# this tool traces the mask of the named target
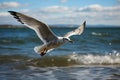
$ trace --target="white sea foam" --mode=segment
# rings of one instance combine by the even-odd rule
[[[90,65],[97,65],[95,64],[100,65],[113,65],[120,64],[120,53],[118,53],[114,51],[114,53],[117,53],[115,54],[114,54],[110,53],[112,54],[102,55],[92,55],[94,54],[83,55],[73,54],[68,57],[70,58],[68,59],[73,60],[79,64]]]
[[[92,32],[91,35],[96,36],[109,36],[109,34],[108,33],[104,33],[96,32]]]
[[[92,32],[91,34],[97,36],[101,36],[103,34],[101,33]]]

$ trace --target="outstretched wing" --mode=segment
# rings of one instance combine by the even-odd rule
[[[81,26],[74,30],[70,32],[69,32],[63,36],[67,38],[73,35],[78,35],[82,34],[86,25],[86,20]]]
[[[28,27],[34,30],[37,34],[40,39],[45,43],[55,39],[57,39],[56,35],[54,34],[46,24],[33,18],[28,16],[21,13],[20,13],[13,11],[8,11],[10,14],[14,16],[14,18],[18,19],[17,20],[23,24],[24,24]]]

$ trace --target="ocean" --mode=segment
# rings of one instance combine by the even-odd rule
[[[68,43],[56,49],[42,57],[38,54],[34,52],[33,48],[36,46],[42,45],[42,43],[33,30],[26,28],[0,28],[0,80],[120,80],[120,28],[104,28],[101,26],[103,28],[86,28],[83,34],[78,36],[72,36],[71,39],[75,42],[73,43]],[[59,36],[61,36],[72,30],[76,29],[74,28],[62,28],[58,27],[60,28],[51,28],[54,33]]]

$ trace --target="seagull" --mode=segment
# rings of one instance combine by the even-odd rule
[[[69,37],[73,36],[74,35],[78,35],[82,34],[86,25],[86,21],[82,22],[84,23],[76,29],[72,31],[69,32],[62,37],[56,36],[51,30],[48,25],[31,17],[21,13],[13,11],[8,11],[10,14],[20,22],[25,25],[29,28],[35,31],[37,35],[41,40],[43,43],[43,45],[34,47],[34,51],[42,56],[43,56],[48,52],[49,52],[54,49],[66,43],[71,42],[71,43],[73,42]]]

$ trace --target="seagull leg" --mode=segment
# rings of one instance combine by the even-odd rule
[[[46,54],[47,51],[46,47],[41,53],[40,55],[43,56]]]
[[[43,56],[47,53],[41,52],[41,54],[39,55]]]

